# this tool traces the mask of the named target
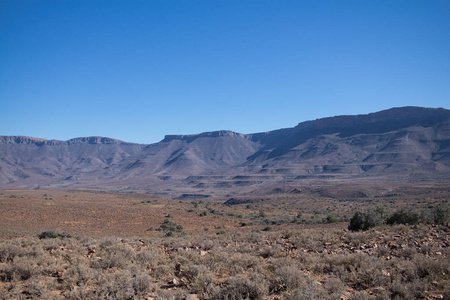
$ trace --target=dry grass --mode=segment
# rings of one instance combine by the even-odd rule
[[[3,240],[0,245],[0,289],[2,298],[85,299],[141,299],[147,297],[162,299],[183,299],[189,294],[195,294],[202,299],[316,299],[427,299],[450,296],[449,227],[420,225],[414,228],[398,226],[359,233],[353,233],[342,229],[330,230],[325,234],[320,229],[288,230],[284,232],[237,232],[220,235],[210,234],[199,237],[142,238],[138,239],[102,238],[68,238],[40,239],[32,237]],[[422,248],[426,243],[429,248],[424,254]]]
[[[1,191],[0,232],[3,237],[0,241],[0,299],[186,299],[191,293],[202,299],[444,299],[450,297],[450,225],[400,225],[376,227],[364,232],[351,232],[347,230],[348,222],[327,224],[322,222],[324,214],[312,215],[305,207],[300,215],[302,203],[295,202],[287,196],[283,208],[272,209],[272,200],[228,207],[219,203],[188,202],[160,199],[147,195],[65,191]],[[448,198],[433,199],[433,204],[417,196],[417,206],[444,203]],[[183,230],[174,230],[170,237],[164,230],[158,231],[166,220],[168,227]],[[353,211],[335,209],[334,213],[340,218]],[[327,202],[318,196],[316,210],[324,210],[319,205]],[[302,222],[301,218],[310,220],[316,216],[315,222]]]

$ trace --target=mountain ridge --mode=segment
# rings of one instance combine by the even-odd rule
[[[0,143],[7,144],[33,143],[41,145],[45,144],[47,145],[70,144],[79,144],[83,143],[94,144],[137,144],[135,143],[125,142],[117,139],[106,137],[98,136],[78,137],[63,141],[63,140],[48,139],[38,138],[26,136],[22,136],[0,136]]]
[[[202,137],[237,136],[247,138],[251,138],[254,136],[266,135],[275,132],[294,129],[298,130],[323,129],[340,129],[352,127],[359,124],[361,119],[369,119],[369,122],[375,122],[378,116],[387,116],[391,119],[399,117],[398,113],[403,113],[403,119],[409,120],[401,125],[403,127],[410,126],[418,120],[429,118],[434,111],[433,117],[439,117],[440,121],[450,116],[450,110],[443,108],[430,108],[414,106],[406,106],[404,107],[396,107],[376,112],[366,114],[348,115],[339,115],[300,122],[294,127],[283,128],[270,131],[253,133],[241,133],[230,130],[221,130],[204,132],[200,133],[183,135],[171,134],[166,135],[160,142],[176,139],[187,140],[194,138]],[[0,135],[0,143],[5,143],[10,142],[15,139],[26,141],[30,141],[52,143],[77,143],[86,142],[94,144],[97,143],[117,143],[132,144],[151,145],[146,143],[139,143],[129,142],[113,138],[100,136],[92,136],[72,138],[68,140],[63,140],[47,139],[18,135],[8,136],[4,135]],[[344,126],[335,126],[336,123],[345,124]],[[416,113],[422,114],[418,117]],[[404,125],[405,123],[411,125]],[[387,129],[381,129],[384,131]]]
[[[159,143],[147,144],[130,143],[111,138],[95,136],[70,139],[66,141],[48,140],[23,136],[0,136],[0,188],[77,188],[153,192],[174,196],[180,193],[213,194],[220,191],[227,193],[246,191],[281,182],[294,184],[300,181],[321,179],[336,180],[402,180],[409,181],[450,179],[450,110],[439,108],[404,107],[390,109],[363,115],[345,115],[302,122],[293,127],[258,133],[244,134],[228,130],[215,131],[189,135],[167,135]]]

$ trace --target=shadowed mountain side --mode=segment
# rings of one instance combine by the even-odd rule
[[[412,179],[416,176],[424,178],[436,178],[440,176],[442,171],[448,172],[450,165],[448,140],[450,140],[450,126],[448,121],[439,123],[435,126],[426,128],[419,126],[415,126],[385,133],[367,134],[357,134],[352,136],[342,137],[337,133],[320,135],[309,139],[302,143],[285,151],[274,157],[270,157],[270,152],[253,157],[251,161],[247,162],[247,166],[258,166],[262,163],[254,164],[258,160],[264,163],[258,172],[263,174],[272,173],[279,173],[305,175],[310,175],[326,173],[331,174],[347,174],[363,176],[378,175],[390,175]]]
[[[66,141],[47,140],[18,136],[0,136],[0,188],[77,188],[127,190],[136,190],[157,193],[163,190],[171,195],[190,194],[209,194],[219,191],[231,191],[236,193],[258,188],[263,185],[291,182],[308,179],[347,179],[363,178],[381,180],[450,180],[450,111],[445,109],[406,107],[391,109],[366,115],[332,117],[299,123],[296,127],[255,134],[242,134],[229,131],[208,132],[194,135],[168,135],[161,142],[148,145],[128,143],[113,139],[100,137],[77,138]]]
[[[253,140],[258,141],[264,146],[250,158],[253,159],[261,155],[268,158],[272,158],[283,155],[291,149],[305,142],[309,139],[320,135],[337,134],[341,137],[347,137],[359,134],[376,134],[389,132],[413,126],[419,125],[423,127],[429,127],[446,120],[450,119],[450,111],[442,108],[434,109],[430,108],[410,107],[404,107],[400,108],[395,108],[365,115],[347,116],[338,116],[303,122],[292,128],[278,130],[267,133],[254,135]]]

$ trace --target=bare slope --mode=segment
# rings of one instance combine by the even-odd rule
[[[66,141],[46,140],[27,137],[0,137],[0,184],[9,185],[15,188],[33,188],[43,185],[65,182],[75,184],[80,180],[100,179],[107,178],[111,167],[132,156],[139,155],[145,145],[126,143],[118,140],[101,137],[91,137],[77,138]]]

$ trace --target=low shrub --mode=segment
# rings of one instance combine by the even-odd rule
[[[315,279],[308,276],[309,277],[305,277],[300,283],[300,286],[296,289],[293,295],[290,295],[285,298],[291,300],[306,299],[327,299],[327,293],[320,283],[315,280]]]
[[[183,226],[178,224],[174,222],[169,220],[170,219],[165,219],[163,223],[157,228],[155,229],[158,231],[162,231],[165,233],[167,237],[171,237],[174,236],[174,232],[178,232],[182,233],[184,228],[183,227]]]
[[[450,220],[450,208],[449,206],[441,205],[436,207],[435,207],[432,212],[433,222],[435,224],[444,224],[449,222]]]
[[[393,225],[396,224],[416,224],[420,222],[421,221],[420,216],[416,213],[412,211],[403,210],[403,209],[393,213],[391,217],[387,220],[387,224]]]
[[[407,224],[409,225],[423,223],[436,224],[440,225],[448,223],[450,220],[450,208],[444,205],[440,205],[436,207],[431,207],[427,210],[425,210],[420,213],[403,209],[396,211],[391,214],[387,207],[377,206],[375,208],[369,209],[363,212],[361,211],[356,212],[350,220],[350,223],[348,229],[352,231],[367,230],[376,226],[387,224],[391,225],[400,224]]]
[[[67,233],[63,232],[49,231],[45,231],[38,235],[39,239],[48,239],[57,238],[62,239],[67,238],[71,238],[71,235]]]
[[[375,208],[369,209],[364,212],[359,211],[354,214],[350,221],[350,225],[349,225],[348,229],[352,231],[367,230],[371,228],[385,224],[390,216],[389,210],[385,207],[380,206],[376,206]]]
[[[213,295],[213,299],[248,299],[252,300],[261,299],[267,295],[267,287],[268,285],[264,277],[260,274],[240,274],[235,276],[234,276],[227,280],[227,284],[225,288],[216,291],[215,295]]]
[[[331,215],[327,215],[327,217],[323,219],[323,222],[326,223],[331,224],[329,223],[334,223],[338,222],[338,220],[335,216]]]

